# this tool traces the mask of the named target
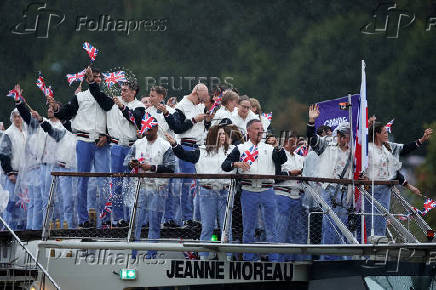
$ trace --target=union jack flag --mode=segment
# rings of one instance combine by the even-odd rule
[[[45,84],[44,79],[42,75],[39,75],[36,82],[37,87],[43,91],[44,93]]]
[[[108,198],[108,200],[105,204],[105,206],[103,210],[100,215],[100,219],[102,219],[106,217],[108,213],[109,214],[112,213],[112,194],[110,194]]]
[[[262,116],[266,118],[267,120],[271,121],[272,119],[272,112],[268,113],[262,113]]]
[[[145,132],[149,130],[158,125],[158,123],[156,119],[148,113],[145,113],[141,121],[141,127],[139,132],[141,135]]]
[[[36,82],[37,87],[41,90],[46,97],[54,97],[54,94],[52,88],[51,90],[51,86],[47,87],[43,77],[40,73],[39,75]]]
[[[116,72],[104,73],[102,74],[106,83],[107,87],[110,88],[115,84],[119,82],[127,82],[127,80],[125,76],[125,72],[123,71],[118,71]]]
[[[193,179],[190,187],[190,191],[189,191],[192,196],[195,197],[197,190],[197,183],[196,179]]]
[[[27,209],[27,205],[30,201],[29,197],[28,196],[28,189],[26,188],[22,193],[18,193],[17,195],[19,199],[16,203],[16,205],[25,210]]]
[[[132,112],[130,110],[128,111],[129,121],[131,122],[135,125],[136,125],[135,118]]]
[[[145,162],[145,158],[143,157],[143,153],[141,153],[140,158],[138,160],[139,164],[143,164]],[[137,166],[135,169],[134,167],[131,171],[131,173],[137,173],[139,172],[139,168]]]
[[[391,130],[392,124],[393,126],[394,119],[393,119],[385,125],[385,128],[388,133],[392,133]]]
[[[294,153],[301,156],[307,156],[308,152],[308,147],[303,145],[302,145],[295,149]]]
[[[12,97],[14,100],[15,101],[20,101],[18,100],[23,99],[22,97],[16,89],[13,89],[9,91],[7,95],[8,97]]]
[[[76,81],[82,81],[84,78],[86,69],[85,71],[85,69],[75,74],[67,74],[66,77],[69,84],[71,86],[72,83]]]
[[[95,57],[96,57],[99,51],[88,42],[84,42],[83,45],[83,50],[84,48],[87,52],[91,60],[91,61],[95,61]]]
[[[254,146],[251,146],[249,150],[244,151],[240,157],[240,162],[242,162],[249,163],[250,165],[257,160],[259,152],[257,146],[253,145]]]
[[[47,86],[44,90],[44,94],[47,98],[47,96],[52,97],[54,97],[54,94],[52,88],[51,90],[51,86],[50,85],[47,89]]]
[[[433,199],[427,198],[425,202],[424,203],[424,207],[423,214],[427,214],[430,210],[436,207],[436,201],[431,200]]]
[[[214,102],[209,111],[209,115],[213,114],[218,109],[221,104],[221,100],[222,100],[221,98],[217,98]]]

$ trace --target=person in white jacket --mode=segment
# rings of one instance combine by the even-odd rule
[[[70,132],[71,128],[70,122],[66,122],[62,128],[55,128],[50,122],[44,121],[41,124],[42,129],[54,140],[58,143],[57,149],[54,155],[56,162],[53,171],[64,172],[72,172],[76,170],[76,136]],[[76,188],[73,185],[73,178],[70,176],[60,176],[55,193],[56,194],[60,194],[62,198],[61,213],[63,217],[63,229],[73,229],[76,223],[74,213],[74,207],[77,202],[75,197],[77,196]]]
[[[284,180],[275,184],[274,189],[276,194],[277,210],[277,226],[278,242],[284,243],[301,244],[305,244],[307,240],[307,212],[302,203],[302,192],[301,183],[296,180]],[[291,135],[285,142],[284,148],[287,156],[287,161],[281,167],[281,175],[296,176],[300,176],[302,172],[305,157],[299,155],[294,153],[297,146],[297,136]],[[280,254],[279,257],[279,262],[291,261],[305,260],[306,256],[293,254],[289,255]]]
[[[124,164],[132,169],[137,169],[139,173],[147,172],[162,173],[174,173],[175,158],[170,144],[165,140],[157,136],[158,126],[156,119],[150,116],[152,127],[145,130],[145,137],[137,140],[131,148],[125,159]],[[135,236],[136,240],[140,240],[141,225],[147,214],[149,219],[149,224],[148,239],[159,239],[162,218],[165,206],[165,201],[167,194],[168,179],[156,178],[143,178],[138,202],[139,206],[136,213]],[[156,251],[148,251],[147,258],[154,258],[156,255]]]
[[[87,67],[85,80],[89,85],[89,89],[83,92],[79,92],[66,104],[61,107],[50,98],[48,99],[55,111],[55,116],[62,121],[66,121],[71,120],[72,131],[77,137],[76,154],[77,152],[77,170],[80,172],[90,172],[91,168],[91,163],[94,162],[94,167],[96,172],[109,172],[110,168],[109,164],[110,156],[107,134],[107,116],[106,112],[111,110],[114,104],[111,98],[100,92],[99,86],[101,82],[101,75],[98,69]],[[95,227],[96,218],[95,213],[98,206],[95,194],[88,197],[88,177],[81,177],[78,181],[78,211],[79,227],[86,228]],[[109,196],[103,192],[109,190],[109,181],[105,178],[98,178],[98,188],[102,191],[99,196]]]
[[[287,161],[285,151],[262,142],[263,128],[260,120],[254,119],[248,122],[246,129],[248,133],[249,140],[242,144],[236,146],[223,162],[221,166],[224,171],[229,172],[237,168],[239,172],[244,174],[255,175],[259,174],[264,175],[275,175],[277,168]],[[243,219],[243,243],[254,243],[255,226],[258,206],[262,205],[264,209],[264,220],[267,242],[277,242],[276,221],[276,209],[275,194],[273,189],[274,179],[242,179],[241,182],[242,187],[241,200]],[[252,253],[244,253],[244,260],[257,260],[256,256]],[[271,261],[277,260],[277,254],[272,254],[268,256]]]
[[[232,120],[233,116],[233,114],[237,109],[237,107],[239,99],[239,95],[235,92],[229,89],[227,90],[226,90],[222,93],[221,106],[216,112],[213,119],[211,124],[212,126],[217,125],[224,119],[228,119]]]
[[[17,109],[15,109],[11,112],[10,119],[12,124],[4,133],[0,146],[0,158],[3,171],[7,176],[5,184],[5,190],[9,191],[9,201],[3,216],[7,224],[13,229],[24,229],[25,225],[24,223],[19,224],[19,222],[23,220],[25,214],[24,209],[17,205],[19,197],[15,193],[15,186],[19,174],[19,170],[23,167],[25,159],[25,147],[27,135],[26,128],[20,115]]]
[[[247,125],[251,120],[255,119],[259,120],[259,117],[254,114],[251,110],[251,106],[250,101],[248,96],[244,95],[239,97],[239,101],[237,110],[235,109],[232,114],[232,118],[231,119],[233,124],[234,124],[239,127],[238,128],[244,135],[245,137],[247,134]],[[263,133],[267,133],[264,130]]]
[[[206,145],[201,146],[194,151],[190,151],[184,150],[182,146],[177,143],[175,139],[168,135],[167,138],[171,145],[176,156],[185,161],[194,163],[198,174],[222,174],[227,173],[221,169],[221,165],[232,150],[234,146],[230,145],[229,136],[225,133],[224,129],[218,126],[212,126],[209,130],[206,140]],[[198,179],[199,186],[200,208],[202,227],[200,238],[203,241],[210,241],[212,236],[216,221],[218,220],[219,226],[222,232],[223,228],[227,197],[229,193],[230,179],[219,179],[215,180],[203,179]],[[200,258],[204,259],[208,257],[209,252],[200,252]]]

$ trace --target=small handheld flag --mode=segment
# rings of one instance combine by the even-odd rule
[[[69,84],[71,86],[72,83],[76,81],[83,81],[85,74],[86,69],[85,71],[85,69],[75,74],[67,74],[66,77]]]
[[[262,113],[262,116],[266,118],[267,120],[271,121],[272,119],[272,112],[268,113]]]
[[[44,79],[41,73],[40,72],[36,82],[37,87],[43,92],[44,96],[49,97],[54,97],[54,94],[52,88],[51,90],[51,86],[47,87]]]
[[[84,42],[83,44],[83,48],[88,54],[90,58],[91,62],[95,61],[95,59],[99,51],[99,50],[94,47],[88,42]]]
[[[13,89],[9,91],[7,95],[9,97],[11,97],[15,100],[13,101],[18,101],[22,99],[22,97],[16,89]]]
[[[385,128],[388,133],[392,133],[391,130],[392,124],[393,126],[394,119],[393,119],[385,125]]]
[[[249,150],[244,151],[240,157],[240,162],[242,162],[249,163],[250,165],[256,161],[258,157],[259,153],[257,146],[254,146],[254,145],[250,147]]]
[[[125,72],[123,71],[116,71],[118,72],[102,73],[102,74],[106,83],[107,87],[110,88],[115,84],[119,82],[127,82],[127,80],[125,76]]]

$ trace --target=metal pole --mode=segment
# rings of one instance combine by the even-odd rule
[[[309,191],[311,195],[315,198],[318,203],[320,203],[323,209],[329,215],[341,232],[345,237],[349,243],[354,244],[359,244],[355,237],[353,235],[343,223],[331,208],[322,198],[316,191],[312,189],[310,185],[306,184],[305,185],[305,190]]]
[[[133,206],[130,218],[129,229],[128,233],[127,242],[133,241],[132,240],[132,234],[134,235],[135,228],[136,214],[137,207],[139,198],[140,185],[141,185],[142,178],[138,178],[135,189],[135,199],[134,206]]]
[[[40,270],[43,272],[43,275],[46,275],[56,289],[60,289],[60,288],[54,280],[45,269],[37,260],[33,255],[27,248],[20,239],[15,233],[9,226],[6,222],[2,217],[0,214],[0,220],[9,232],[13,237],[19,244],[29,256]]]
[[[42,234],[42,240],[45,241],[48,239],[49,235],[49,230],[50,232],[49,226],[49,222],[50,212],[52,207],[54,192],[55,190],[58,177],[59,176],[53,176],[52,181],[50,186],[49,197],[47,206],[46,210],[46,214],[44,217],[43,229]]]
[[[421,216],[409,203],[401,194],[399,190],[394,186],[392,188],[392,193],[393,191],[395,197],[399,200],[406,209],[412,212],[418,225],[424,233],[425,235],[427,232],[427,230],[432,230],[432,229],[425,221]]]
[[[231,183],[229,191],[227,198],[227,203],[224,220],[224,223],[222,227],[223,229],[221,237],[221,243],[227,243],[229,242],[230,232],[232,230],[231,223],[232,225],[231,220],[233,208],[234,198],[234,193],[236,189],[236,181],[235,179],[231,179]]]
[[[402,238],[408,242],[415,243],[420,243],[413,234],[408,231],[385,207],[375,199],[373,199],[373,207],[375,206],[378,210],[380,212],[385,215],[386,215],[386,218],[390,221],[392,226],[401,234]],[[361,185],[360,190],[360,191],[364,193],[368,198],[372,198],[372,197]],[[374,228],[373,226],[372,224],[372,228]],[[374,217],[374,215],[371,216]]]

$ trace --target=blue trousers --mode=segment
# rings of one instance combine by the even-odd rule
[[[5,213],[5,220],[8,225],[14,230],[20,229],[24,229],[25,227],[24,223],[26,222],[26,213],[24,209],[20,207],[17,203],[20,200],[15,191],[15,183],[13,183],[7,178],[5,185],[5,190],[9,190],[9,201],[6,208]]]
[[[61,213],[62,220],[67,223],[69,229],[74,229],[74,224],[73,217],[75,202],[74,197],[76,194],[72,191],[74,190],[73,185],[73,178],[69,176],[60,176],[58,181],[56,193],[62,197],[60,200],[63,204],[60,204]],[[71,169],[59,167],[55,167],[54,171],[55,170],[61,172],[71,172]]]
[[[90,172],[91,168],[91,163],[94,163],[95,172],[109,172],[109,146],[97,147],[94,142],[85,142],[79,139],[76,146],[77,162],[77,170],[80,172]],[[78,183],[78,212],[79,224],[89,220],[88,213],[88,182],[89,178],[85,177],[80,177]],[[101,193],[109,190],[109,187],[107,178],[98,178],[97,183]],[[91,196],[90,198],[91,202],[96,200],[96,196]]]
[[[374,199],[380,203],[389,211],[390,209],[391,187],[386,185],[375,185],[374,188]],[[386,218],[380,215],[374,215],[374,234],[377,236],[386,236],[386,226],[387,228]],[[365,218],[367,237],[371,236],[371,227],[372,223],[371,218],[371,200],[365,199],[365,214],[366,212]],[[380,214],[380,213],[374,205],[374,214]],[[371,193],[371,189],[367,192]]]
[[[342,244],[347,243],[347,239],[342,235],[340,230],[330,218],[327,213],[323,215],[322,236],[322,244]],[[348,212],[346,206],[340,206],[332,207],[331,195],[335,193],[335,186],[328,186],[323,192],[323,198],[333,210],[345,226],[347,225],[348,219]],[[324,260],[341,260],[346,259],[345,257],[324,255],[322,258]],[[340,191],[336,193],[336,200],[337,202],[341,200],[341,193]],[[342,198],[345,205],[346,195],[345,192]]]
[[[118,221],[124,218],[124,214],[123,212],[124,208],[123,193],[123,178],[112,178],[112,221]],[[121,146],[114,144],[111,147],[111,172],[116,173],[127,172],[127,167],[123,166],[124,159],[128,155],[130,148],[129,146]],[[104,220],[110,220],[111,216],[109,213]]]
[[[180,198],[181,213],[181,217],[183,221],[189,220],[193,220],[193,198],[191,190],[192,179],[182,179],[182,190]],[[179,169],[181,173],[196,173],[195,165],[190,162],[186,162],[182,160],[179,160]],[[196,148],[190,146],[182,145],[183,149],[187,151],[192,151]]]
[[[160,228],[164,210],[165,208],[165,201],[168,195],[167,186],[165,186],[164,189],[157,190],[152,188],[141,188],[140,191],[138,203],[138,207],[136,213],[135,240],[140,240],[141,226],[147,215],[148,216],[149,226],[148,239],[160,239]],[[156,256],[157,251],[151,251],[151,250],[147,252],[147,257],[152,258]]]
[[[241,197],[241,203],[243,219],[243,243],[253,243],[255,240],[255,227],[259,203],[264,209],[264,222],[267,242],[273,243],[277,242],[277,235],[275,223],[276,219],[276,206],[274,190],[269,188],[268,190],[261,192],[253,192],[245,190],[242,190]],[[243,256],[244,260],[251,261],[256,260],[257,256],[252,253],[244,253]],[[270,254],[268,258],[272,261],[277,261],[277,254]]]
[[[176,216],[176,212],[179,204],[180,198],[181,187],[179,179],[171,179],[169,180],[168,191],[168,197],[166,200],[165,208],[164,219],[167,222],[171,220],[175,221],[177,220]]]
[[[286,196],[276,195],[277,209],[277,230],[278,242],[282,243],[303,244],[307,244],[307,209],[302,206],[302,198],[294,199]],[[279,262],[292,261],[300,261],[310,259],[310,255],[290,254],[291,255],[279,254]]]
[[[227,190],[212,190],[206,189],[200,186],[199,189],[199,200],[201,216],[202,225],[202,229],[200,237],[200,240],[205,241],[210,241],[217,222],[222,234],[225,214],[226,208],[226,204],[228,192]],[[208,256],[210,252],[200,252],[200,256]]]

